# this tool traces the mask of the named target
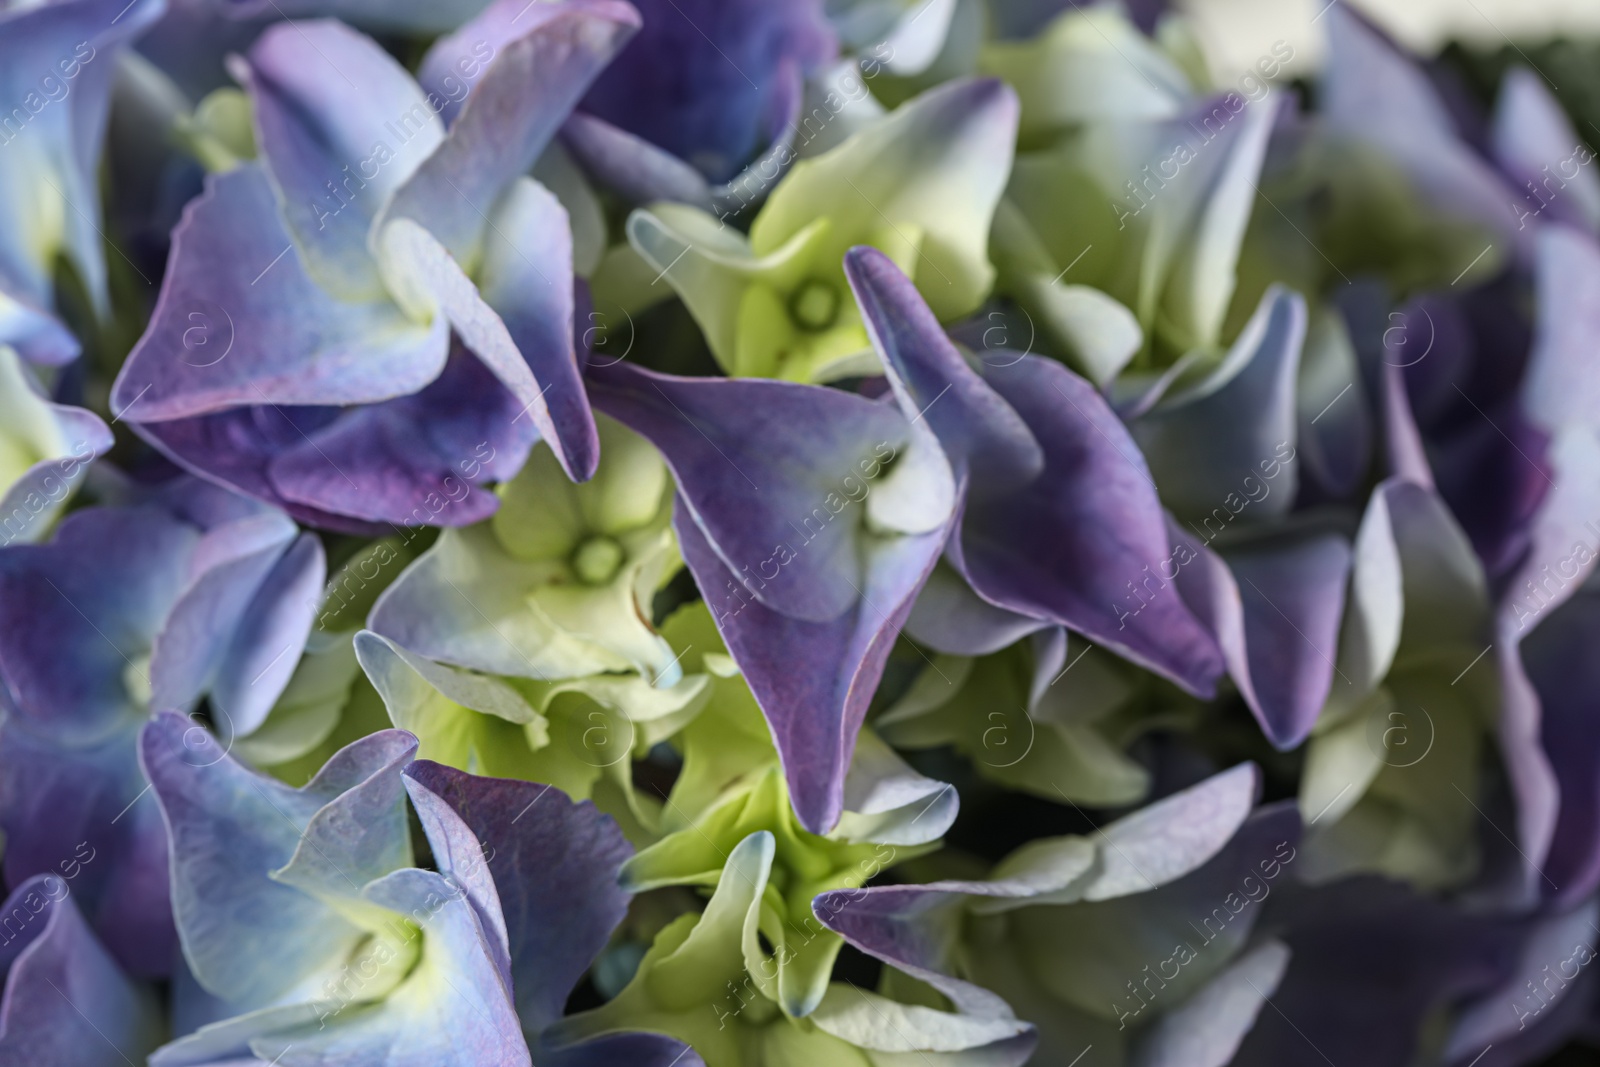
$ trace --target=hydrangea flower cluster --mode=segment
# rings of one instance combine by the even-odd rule
[[[1313,41],[1278,41],[1241,81],[1218,81],[1184,18],[1155,3],[975,0],[0,0],[0,1067],[780,1067],[1238,1067],[1527,1065],[1600,1027],[1600,458],[1600,188],[1592,152],[1540,72],[1514,68],[1485,112],[1344,5],[1328,5]],[[1287,65],[1315,44],[1328,59],[1308,80]]]

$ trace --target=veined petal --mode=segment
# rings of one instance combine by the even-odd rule
[[[305,788],[297,790],[243,768],[202,728],[180,716],[163,713],[145,727],[140,755],[173,839],[173,907],[188,962],[207,991],[245,1010],[270,1003],[318,968],[344,958],[364,931],[327,901],[295,886],[358,900],[363,882],[342,878],[326,855],[314,856],[315,846],[300,850],[308,830],[367,880],[381,868],[410,862],[398,772],[414,750],[415,741],[399,731],[384,731],[341,750]],[[356,820],[372,818],[380,808],[387,813],[370,825]],[[382,803],[384,791],[393,795],[394,804]],[[351,788],[359,791],[346,802],[342,798]]]
[[[866,539],[862,547],[856,601],[829,621],[815,622],[778,613],[755,599],[741,599],[737,578],[714,550],[686,507],[681,505],[674,523],[684,558],[702,588],[736,590],[710,600],[719,631],[762,708],[781,758],[796,813],[805,827],[818,835],[831,830],[842,813],[845,781],[857,735],[895,637],[909,613],[916,593],[939,557],[948,528],[925,534]]]
[[[422,224],[469,274],[475,274],[489,229],[489,213],[513,179],[529,170],[589,84],[639,25],[639,16],[630,5],[613,0],[583,0],[527,5],[525,0],[497,0],[474,21],[438,43],[424,63],[424,81],[441,78],[440,70],[458,59],[463,49],[481,42],[498,46],[486,69],[477,79],[441,145],[393,195],[372,233],[380,239],[387,222],[408,218]],[[379,257],[389,254],[379,245]]]
[[[981,596],[1000,608],[1066,626],[1197,693],[1209,692],[1224,668],[1219,650],[1177,593],[1165,571],[1174,561],[1154,484],[1127,430],[1091,385],[1053,361],[1029,356],[1008,367],[990,368],[986,380],[1023,419],[1045,452],[1045,470],[1023,490],[969,506],[951,543],[951,560]]]
[[[518,1013],[527,1032],[536,1033],[560,1017],[568,996],[626,912],[628,895],[617,886],[617,871],[632,851],[613,820],[588,802],[576,803],[550,786],[470,775],[429,761],[417,761],[405,773],[415,799],[419,785],[456,817],[460,826],[450,832],[450,864],[470,871],[486,862],[504,919]],[[442,832],[434,828],[430,840]]]
[[[327,293],[310,277],[283,223],[270,184],[259,164],[247,164],[209,179],[206,192],[189,206],[175,234],[170,264],[150,327],[128,358],[112,390],[112,407],[134,423],[158,422],[256,404],[329,405],[368,403],[417,392],[440,375],[448,352],[447,323],[439,316],[428,326],[411,321],[390,302],[348,303]]]
[[[148,684],[147,658],[161,626],[183,590],[189,561],[200,532],[153,505],[139,508],[85,510],[66,519],[48,545],[8,547],[0,557],[0,667],[14,699],[14,718],[30,731],[59,744],[90,745],[135,723],[143,710],[137,690]],[[73,666],[70,670],[59,669],[64,655]]]
[[[68,884],[58,876],[40,876],[20,882],[0,908],[14,929],[17,915],[25,916],[19,939],[0,948],[0,974],[4,980],[4,997],[0,1004],[0,1054],[7,1062],[45,1067],[110,1067],[153,1052],[163,1026],[153,991],[131,982],[97,941],[72,900]]]
[[[837,390],[785,382],[675,377],[618,364],[588,369],[588,382],[597,408],[644,436],[661,451],[677,482],[681,499],[719,562],[759,601],[788,616],[815,622],[836,618],[858,601],[863,580],[864,508],[853,506],[870,498],[872,483],[905,445],[910,432],[906,421],[895,409]],[[723,585],[701,585],[720,598]]]
[[[283,222],[292,237],[309,278],[326,291],[350,302],[381,301],[387,294],[367,246],[368,230],[385,202],[441,143],[445,129],[431,103],[407,72],[373,40],[332,19],[282,23],[266,28],[249,53],[245,84],[252,98],[257,143],[263,164],[274,183]]]
[[[959,481],[974,480],[969,492],[982,499],[1021,486],[1040,474],[1044,467],[1044,454],[1025,422],[964,360],[908,278],[887,255],[869,246],[858,246],[845,255],[845,271],[896,398],[909,423],[926,418]]]

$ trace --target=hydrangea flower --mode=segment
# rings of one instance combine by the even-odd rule
[[[1030,41],[997,42],[984,50],[981,67],[1012,79],[1022,100],[1021,137],[1030,149],[1019,154],[995,229],[1003,287],[1080,372],[1098,384],[1108,384],[1127,368],[1142,373],[1144,389],[1217,358],[1237,280],[1239,258],[1278,101],[1270,93],[1255,102],[1235,92],[1211,95],[1182,60],[1139,32],[1116,8],[1065,11]]]
[[[581,91],[638,23],[627,5],[595,0],[537,7],[519,22],[514,2],[500,2],[432,47],[416,80],[371,40],[334,21],[277,24],[265,31],[236,71],[249,93],[261,158],[209,178],[206,192],[185,211],[152,324],[118,376],[112,401],[151,441],[179,462],[312,521],[361,530],[378,523],[461,525],[486,517],[495,501],[478,483],[511,475],[537,436],[547,443],[568,475],[581,480],[594,472],[598,444],[575,361],[570,237],[562,204],[526,174]],[[470,94],[446,92],[464,77],[472,81]]]
[[[995,999],[953,1011],[902,1002],[841,982],[831,983],[818,1005],[802,1020],[784,1014],[778,986],[779,958],[762,946],[762,938],[782,938],[764,901],[778,889],[771,879],[777,844],[772,831],[757,831],[738,843],[728,855],[704,913],[683,915],[660,933],[629,985],[607,1005],[561,1020],[554,1033],[568,1039],[629,1033],[648,1027],[690,1043],[710,1067],[729,1067],[750,1062],[821,1062],[859,1067],[879,1067],[910,1056],[929,1063],[1021,1065],[1032,1053],[1036,1035]]]
[[[976,310],[992,286],[994,273],[986,254],[990,224],[1010,163],[1017,103],[1009,88],[993,80],[968,80],[943,86],[907,103],[833,149],[796,165],[754,218],[747,238],[702,208],[668,202],[637,210],[626,226],[632,247],[680,296],[701,327],[714,357],[729,375],[823,381],[870,372],[875,364],[866,330],[848,295],[841,264],[845,250],[862,243],[883,249],[912,278],[941,319],[958,319]],[[644,286],[640,298],[603,274],[596,278],[597,295],[609,295],[624,306],[654,297],[654,286]]]
[[[706,672],[710,691],[703,705],[672,741],[683,757],[683,769],[663,805],[660,837],[621,867],[621,883],[637,892],[671,885],[713,886],[734,849],[754,832],[773,834],[772,878],[777,889],[764,904],[772,920],[766,935],[776,948],[776,999],[785,1014],[798,1018],[811,1014],[823,1000],[842,940],[816,924],[810,909],[814,896],[826,890],[858,887],[887,869],[932,850],[956,817],[959,802],[954,788],[916,773],[868,729],[859,734],[844,788],[844,810],[836,827],[825,836],[809,832],[796,820],[777,753],[753,696],[720,642],[704,604],[684,608],[670,619],[667,629],[685,650],[686,669]]]
[[[1290,953],[1273,938],[1251,939],[1265,901],[1296,859],[1299,819],[1291,804],[1252,810],[1260,780],[1254,767],[1243,764],[1101,828],[1096,835],[1036,839],[1002,860],[988,878],[836,891],[817,898],[816,916],[862,949],[963,1007],[1004,998],[1039,1027],[1039,1051],[1051,1062],[1069,1062],[1092,1047],[1101,1049],[1095,1062],[1224,1067],[1283,975]]]
[[[6,833],[5,873],[11,884],[90,855],[73,887],[78,904],[116,959],[137,976],[165,975],[174,961],[166,870],[168,843],[154,804],[141,800],[148,787],[135,754],[139,730],[153,712],[206,710],[224,737],[246,736],[262,723],[288,681],[307,636],[324,566],[321,546],[277,511],[186,479],[154,491],[149,501],[135,506],[91,508],[70,514],[48,543],[0,551],[0,671],[12,705],[0,728],[0,824]]]
[[[1495,1067],[1537,1063],[1594,1029],[1600,885],[1593,646],[1600,633],[1600,431],[1591,363],[1600,340],[1600,185],[1582,111],[1582,70],[1511,68],[1452,48],[1423,63],[1343,4],[1316,15],[1328,47],[1297,34],[1225,81],[1210,26],[1151,2],[1079,5],[1067,0],[445,0],[0,0],[0,1061],[162,1066],[755,1064]]]
[[[942,553],[958,577],[927,586],[939,604],[911,633],[942,652],[990,651],[1035,629],[1066,625],[1198,693],[1209,693],[1223,667],[1216,643],[1170,583],[1150,590],[1150,602],[1132,627],[1116,603],[1143,568],[1170,555],[1159,501],[1127,432],[1094,389],[1055,362],[1027,356],[979,375],[958,353],[913,285],[882,252],[862,247],[847,257],[847,272],[893,391],[893,404],[820,387],[778,382],[675,378],[618,365],[590,368],[590,389],[597,406],[652,440],[676,476],[680,503],[675,523],[681,547],[727,644],[769,719],[803,826],[825,833],[837,819],[847,755],[891,643]]]
[[[1458,525],[1429,486],[1397,476],[1377,486],[1355,539],[1349,602],[1338,646],[1338,676],[1309,745],[1300,798],[1303,810],[1319,817],[1306,842],[1305,876],[1318,881],[1358,871],[1377,871],[1431,889],[1466,881],[1477,869],[1477,770],[1499,685],[1492,664],[1474,664],[1491,643],[1489,603],[1482,571]]]
[[[173,841],[174,912],[193,984],[178,1010],[197,1030],[161,1048],[150,1061],[160,1067],[294,1056],[304,1063],[531,1063],[530,1050],[627,906],[611,872],[629,849],[614,825],[591,808],[526,784],[480,779],[412,759],[417,741],[401,731],[381,731],[341,750],[307,786],[295,790],[249,771],[181,717],[162,714],[142,734],[141,752]],[[409,794],[440,869],[414,868],[405,811]],[[606,1063],[603,1046],[566,1062]]]
[[[1179,711],[1193,700],[1170,686],[1162,693],[1153,676],[1081,646],[1060,627],[1036,632],[1030,638],[983,657],[936,656],[897,703],[873,720],[873,728],[894,746],[917,751],[949,745],[969,759],[979,776],[1048,801],[1115,807],[1143,800],[1151,784],[1148,770],[1124,751],[1140,730],[1155,723],[1145,712],[1152,703],[1163,712]]]
[[[669,687],[682,675],[669,644],[649,626],[652,596],[682,567],[670,523],[670,489],[666,465],[648,441],[613,420],[598,422],[605,455],[592,480],[579,486],[568,482],[549,448],[536,449],[520,472],[499,489],[500,509],[492,520],[461,530],[448,530],[380,597],[369,620],[373,630],[430,659],[501,675],[555,682],[604,672],[635,673],[651,684]]]

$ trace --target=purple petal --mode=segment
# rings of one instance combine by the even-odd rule
[[[1296,436],[1296,385],[1307,324],[1304,298],[1278,285],[1268,290],[1215,377],[1206,381],[1199,389],[1165,397],[1153,410],[1134,421],[1131,429],[1162,491],[1162,500],[1181,518],[1214,514],[1245,494],[1257,473],[1277,464],[1283,446],[1293,447]],[[1286,515],[1295,498],[1297,474],[1292,464],[1282,471],[1281,480],[1244,512],[1246,519]]]
[[[1380,388],[1388,475],[1431,490],[1435,488],[1432,470],[1411,409],[1401,370],[1393,364],[1385,364],[1380,374]]]
[[[460,264],[476,264],[481,256],[491,210],[511,181],[529,170],[589,84],[640,23],[635,9],[617,0],[585,0],[527,5],[526,0],[498,0],[477,19],[437,45],[424,64],[424,79],[436,78],[441,68],[481,41],[498,46],[491,62],[475,84],[440,147],[397,192],[383,216],[385,220],[411,218],[425,226]]]
[[[1164,917],[1203,914],[1261,860],[1272,856],[1274,843],[1298,838],[1299,820],[1292,805],[1279,805],[1248,815],[1258,786],[1258,773],[1247,763],[1151,806],[1107,828],[1110,843],[1100,854],[1108,867],[1085,894],[1093,902],[1065,906],[1118,923],[1132,935]],[[1049,893],[1062,887],[1018,875],[983,881],[951,881],[828,892],[817,896],[812,908],[820,920],[859,949],[934,986],[963,1010],[978,1014],[1010,1013],[999,996],[953,976],[960,930],[954,909],[969,896],[1006,900],[1019,907],[1035,896],[1049,904]],[[1154,862],[1162,865],[1153,880],[1148,874]]]
[[[837,55],[837,43],[821,0],[797,0],[779,6],[754,0],[640,0],[643,27],[616,64],[584,97],[585,110],[617,127],[646,139],[692,165],[713,183],[730,180],[761,149],[775,112],[781,111],[785,69],[790,78],[813,70]]]
[[[470,832],[464,841],[458,832],[451,840],[452,864],[469,868],[486,860],[505,919],[518,1012],[527,1031],[537,1032],[561,1016],[568,996],[626,913],[629,896],[617,886],[617,870],[633,852],[614,822],[588,802],[576,803],[553,787],[503,779],[482,778],[421,759],[407,769],[407,777],[449,807]]]
[[[308,524],[375,536],[388,531],[385,524],[454,526],[471,524],[492,514],[499,501],[478,483],[505,479],[518,469],[538,435],[529,418],[519,418],[519,404],[479,360],[457,346],[440,377],[417,394],[350,409],[254,407],[199,418],[147,424],[139,430],[180,464],[279,506]]]
[[[1202,696],[1210,693],[1223,668],[1221,653],[1161,571],[1173,561],[1160,504],[1146,465],[1124,426],[1094,387],[1053,361],[1030,356],[1006,368],[989,370],[988,382],[1021,416],[1045,451],[1045,470],[1021,491],[969,506],[951,543],[951,560],[982,597],[1000,608],[1066,626]]]
[[[773,610],[796,619],[820,622],[837,618],[857,603],[865,576],[855,547],[863,508],[853,507],[836,523],[829,498],[842,500],[907,443],[907,423],[894,408],[834,389],[769,380],[674,377],[619,363],[588,370],[589,389],[596,407],[651,441],[662,453],[676,480],[681,498],[721,567],[738,576],[748,592]],[[763,569],[785,546],[798,546],[771,576]],[[721,580],[700,588],[721,597]]]
[[[1494,155],[1525,202],[1522,211],[1516,213],[1520,228],[1536,215],[1543,221],[1563,223],[1592,233],[1600,229],[1600,179],[1582,166],[1593,159],[1580,155],[1581,142],[1564,112],[1540,75],[1519,66],[1506,71],[1494,115],[1492,146]],[[1531,186],[1539,190],[1531,196],[1520,191]],[[1569,164],[1576,173],[1565,174]]]
[[[1506,1067],[1543,1061],[1543,1057],[1561,1047],[1594,1011],[1594,976],[1575,973],[1592,957],[1593,931],[1598,917],[1596,901],[1590,900],[1566,913],[1553,912],[1534,917],[1523,926],[1519,958],[1500,986],[1464,1007],[1453,1021],[1450,1037],[1439,1061],[1459,1065],[1478,1061],[1477,1067]],[[1566,974],[1568,964],[1575,968],[1571,977]]]
[[[738,590],[749,591],[714,551],[680,495],[673,523],[684,558],[701,590],[712,591],[708,597],[718,629],[767,719],[786,775],[795,812],[806,828],[821,835],[833,827],[842,811],[844,782],[861,724],[899,630],[904,625],[917,592],[937,561],[949,527],[921,535],[871,539],[864,547],[856,602],[830,621],[815,622],[780,614],[753,598],[744,599]]]
[[[1594,372],[1592,355],[1600,330],[1600,246],[1593,237],[1561,226],[1541,229],[1537,246],[1536,277],[1538,299],[1536,330],[1523,391],[1523,408],[1534,423],[1549,432],[1566,425],[1595,425],[1600,405],[1600,376]]]
[[[580,111],[573,114],[562,127],[562,142],[596,181],[633,204],[645,205],[664,200],[688,204],[712,211],[715,207],[711,188],[699,172],[675,156],[641,137]]]
[[[1413,1063],[1425,1017],[1439,1007],[1494,988],[1511,967],[1513,952],[1509,931],[1493,920],[1463,916],[1396,883],[1361,877],[1323,890],[1285,897],[1278,918],[1281,937],[1291,949],[1291,966],[1271,1001],[1274,1011],[1264,1011],[1233,1062],[1240,1067],[1275,1067],[1284,1063],[1328,1062],[1397,1067]]]
[[[529,415],[572,478],[582,481],[592,477],[598,463],[599,444],[590,405],[584,391],[574,343],[574,292],[572,283],[572,239],[566,211],[550,192],[530,179],[519,179],[502,199],[478,279],[478,291],[503,322],[541,388]],[[536,263],[557,266],[547,278]]]
[[[896,398],[908,420],[926,419],[961,481],[972,475],[971,494],[981,499],[1020,487],[1038,476],[1044,468],[1044,454],[1025,422],[962,358],[911,281],[887,255],[870,246],[858,246],[845,253],[844,270]]]
[[[1565,798],[1550,755],[1543,749],[1542,712],[1539,693],[1527,675],[1523,665],[1518,634],[1509,631],[1502,618],[1494,656],[1500,680],[1501,715],[1497,734],[1516,808],[1516,835],[1522,858],[1521,882],[1515,898],[1531,902],[1543,896],[1547,888],[1540,873],[1549,856]]]
[[[486,518],[498,507],[498,498],[479,483],[506,479],[520,467],[538,436],[530,418],[519,418],[519,403],[477,358],[457,349],[440,378],[418,394],[346,412],[324,428],[295,439],[267,467],[274,488],[291,502],[379,524],[465,526]],[[265,416],[282,421],[282,415],[268,412]]]
[[[1554,896],[1559,906],[1567,906],[1588,898],[1600,884],[1600,732],[1600,724],[1591,713],[1592,694],[1600,690],[1600,666],[1593,653],[1600,630],[1600,597],[1582,592],[1553,613],[1552,618],[1521,642],[1522,660],[1540,706],[1540,738],[1560,790],[1560,805],[1543,873],[1551,880],[1541,887],[1548,893],[1552,884],[1561,888]]]
[[[40,738],[15,721],[0,728],[0,827],[6,835],[5,876],[10,885],[37,874],[68,878],[74,897],[113,955],[132,973],[142,977],[165,977],[178,957],[169,899],[167,835],[156,804],[143,795],[147,788],[136,757],[137,722],[100,742],[68,748]]]
[[[1346,589],[1352,558],[1350,546],[1342,535],[1327,533],[1259,541],[1224,554],[1229,567],[1240,586],[1244,646],[1248,651],[1250,686],[1245,695],[1269,740],[1282,752],[1296,747],[1311,733],[1332,686]]]
[[[306,272],[324,289],[351,301],[381,301],[388,295],[367,246],[368,229],[388,198],[442,142],[445,130],[429,100],[404,68],[370,38],[336,21],[325,19],[268,26],[248,53],[249,62],[238,70],[252,99],[257,142],[264,167],[272,178],[284,225],[293,237]]]
[[[247,164],[208,180],[206,192],[189,206],[174,236],[171,259],[151,325],[128,358],[113,387],[112,408],[133,423],[159,422],[256,404],[365,404],[418,391],[441,374],[448,350],[446,324],[440,316],[428,327],[405,318],[390,302],[352,303],[335,298],[311,279],[285,228],[268,180],[259,164]]]
[[[210,707],[223,718],[222,729],[230,736],[252,734],[265,720],[297,668],[322,598],[326,574],[326,560],[320,539],[305,532],[281,556],[259,587],[239,620],[210,689]]]
[[[439,240],[412,220],[403,218],[385,224],[382,239],[383,256],[399,283],[432,299],[463,342],[506,387],[553,450],[569,476],[579,480],[591,476],[599,455],[594,428],[577,379],[572,335],[570,237],[550,221],[564,219],[564,212],[544,189],[529,181],[518,183],[501,203],[511,216],[505,220],[545,262],[542,268],[512,244],[498,224],[487,244],[484,271],[499,302],[512,314],[511,324],[502,318]],[[533,284],[528,272],[539,279],[532,294],[518,287]],[[541,374],[550,382],[541,389]]]
[[[58,877],[43,876],[22,882],[0,907],[0,915],[7,915],[8,943],[0,946],[0,973],[6,981],[0,1008],[0,1061],[34,1067],[120,1067],[155,1050],[164,1028],[153,992],[130,981],[96,940],[68,894],[68,884]],[[24,917],[19,939],[15,920]]]
[[[163,623],[152,653],[150,672],[151,707],[188,713],[212,684],[246,607],[297,533],[295,525],[282,514],[268,513],[223,525],[202,534],[187,562],[185,588]]]

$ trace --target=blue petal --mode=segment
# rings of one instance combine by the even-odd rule
[[[4,994],[0,1006],[0,1061],[32,1067],[115,1067],[143,1059],[159,1041],[163,1026],[154,992],[130,981],[95,939],[68,893],[68,884],[59,877],[43,876],[21,882],[0,907],[7,923],[7,942],[0,945],[0,976],[4,976]]]
[[[16,341],[27,357],[55,363],[73,357],[78,349],[70,334],[44,319],[54,304],[55,257],[63,252],[78,271],[97,310],[106,311],[106,275],[101,238],[98,169],[118,51],[164,12],[163,0],[68,0],[51,4],[19,6],[0,12],[0,101],[5,101],[5,125],[0,126],[0,327],[0,341]]]
[[[1166,396],[1150,412],[1133,421],[1132,432],[1149,463],[1164,502],[1182,519],[1212,514],[1249,490],[1245,479],[1259,480],[1256,473],[1296,444],[1296,386],[1306,329],[1305,301],[1300,295],[1275,285],[1269,289],[1217,372],[1194,389]],[[1294,501],[1299,476],[1291,464],[1268,494],[1243,513],[1246,519],[1276,517],[1287,513]]]
[[[407,319],[388,301],[349,304],[321,289],[308,272],[278,212],[277,202],[263,168],[253,163],[211,178],[204,194],[190,205],[175,233],[169,266],[149,329],[134,348],[113,386],[111,407],[132,423],[158,422],[258,404],[365,404],[418,391],[440,375],[448,352],[447,325],[441,317],[426,327]]]
[[[415,750],[415,739],[399,731],[381,731],[340,750],[306,787],[296,790],[244,768],[201,728],[179,715],[161,714],[146,727],[141,740],[141,757],[173,841],[172,902],[184,951],[195,976],[208,991],[246,1010],[270,1003],[319,966],[344,958],[363,932],[324,901],[295,886],[355,899],[364,883],[386,868],[405,865],[410,860],[399,771]]]
[[[588,802],[576,803],[552,786],[476,776],[421,759],[405,772],[414,798],[426,793],[425,805],[445,804],[424,820],[442,869],[448,854],[451,871],[479,871],[486,860],[504,917],[518,1012],[527,1031],[535,1034],[561,1016],[568,996],[626,913],[629,896],[617,884],[617,870],[633,852],[613,820]],[[442,816],[453,812],[454,827]],[[444,850],[436,836],[449,842]]]

